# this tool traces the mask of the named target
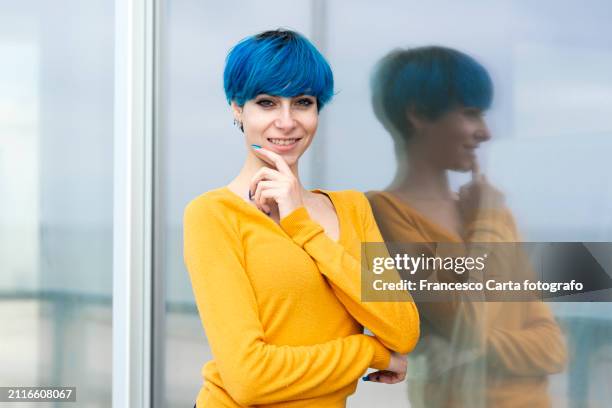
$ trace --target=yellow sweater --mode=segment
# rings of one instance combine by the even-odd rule
[[[405,302],[360,302],[361,241],[383,242],[368,202],[363,194],[355,191],[312,191],[328,195],[339,217],[340,233],[338,243],[327,236],[321,226],[311,219],[305,207],[300,207],[277,223],[224,186],[208,192],[189,202],[184,215],[184,256],[199,312],[214,358],[203,366],[204,383],[196,401],[199,408],[259,406],[272,407],[344,407],[347,397],[355,391],[357,379],[369,368],[385,369],[389,363],[391,349],[405,354],[413,349],[419,337],[419,313],[408,294]],[[376,337],[363,334],[363,327],[368,328]]]

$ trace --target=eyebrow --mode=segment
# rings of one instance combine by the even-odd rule
[[[255,98],[255,99],[262,98],[275,98],[273,99],[283,98],[283,96],[267,94],[265,93],[261,93],[263,94],[258,94]],[[316,100],[317,99],[315,96],[307,94],[301,94],[288,98],[291,99],[307,98]]]

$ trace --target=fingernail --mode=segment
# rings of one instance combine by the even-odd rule
[[[252,194],[250,188],[248,193],[249,195],[249,200],[252,200]]]
[[[368,376],[364,376],[363,378],[362,376],[362,381],[370,381],[369,377]]]
[[[261,147],[262,146],[255,144],[250,145],[255,149],[260,149]]]

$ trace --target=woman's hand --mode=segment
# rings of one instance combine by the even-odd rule
[[[382,370],[370,373],[363,379],[367,378],[367,381],[378,382],[388,384],[397,384],[405,380],[407,368],[407,355],[394,352],[392,352],[389,366],[386,370]]]
[[[249,189],[252,195],[252,199],[257,207],[263,211],[269,214],[271,209],[270,205],[275,202],[278,205],[279,217],[281,219],[288,215],[296,209],[304,205],[302,194],[302,187],[299,181],[294,175],[285,160],[279,155],[271,151],[264,148],[254,148],[254,152],[259,158],[277,168],[263,167],[256,172],[251,181]]]
[[[479,172],[478,164],[475,162],[472,171],[472,178],[471,182],[461,187],[459,191],[459,207],[465,223],[467,224],[473,221],[476,217],[481,209],[500,209],[504,207],[505,198],[503,193],[490,184],[484,175]]]

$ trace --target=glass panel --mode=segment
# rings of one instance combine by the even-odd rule
[[[612,6],[604,1],[591,2],[588,9],[578,2],[464,2],[438,1],[433,3],[388,1],[383,6],[364,1],[339,0],[334,2],[243,4],[228,8],[210,1],[166,2],[163,32],[165,43],[162,71],[162,163],[164,274],[166,288],[165,385],[167,406],[191,404],[202,384],[200,368],[211,356],[199,321],[182,255],[182,216],[186,203],[203,192],[227,184],[239,171],[245,155],[243,135],[234,128],[221,83],[224,58],[229,48],[246,35],[283,25],[322,40],[324,52],[334,71],[337,95],[322,113],[317,139],[317,154],[310,150],[300,161],[301,180],[307,188],[385,190],[398,170],[393,141],[372,112],[369,83],[374,65],[383,55],[398,47],[438,44],[458,49],[476,58],[490,73],[495,87],[493,104],[485,119],[493,137],[476,152],[483,173],[504,195],[524,241],[610,241],[612,237],[612,188],[607,180],[610,171],[612,99],[612,46],[607,35]],[[555,407],[602,406],[611,397],[605,374],[612,358],[611,305],[567,303],[545,306],[554,315],[551,325],[561,330],[568,354],[561,369],[544,369],[540,391]],[[419,347],[426,348],[411,354],[408,382],[389,386],[359,381],[356,393],[348,400],[351,407],[376,406],[382,397],[388,407],[419,406],[418,396],[430,392],[419,381],[422,367],[433,364],[433,356],[452,359],[461,344],[457,337],[422,337]],[[479,360],[463,368],[461,381],[480,388],[464,400],[464,406],[486,406],[492,387],[485,362]],[[470,172],[449,172],[450,187],[455,191],[470,180]],[[505,401],[511,406],[525,389],[510,392]],[[451,387],[459,380],[446,376],[445,384]],[[518,383],[525,379],[511,376]]]
[[[0,352],[0,383],[6,386],[76,386],[79,407],[107,407],[111,405],[112,270],[113,62],[113,3],[101,0],[85,3],[73,0],[54,2],[27,0],[18,2],[3,2],[0,8],[0,55],[4,56],[0,69],[0,235],[0,322],[3,328]]]
[[[326,152],[330,152],[325,183],[329,188],[355,188],[362,191],[385,190],[397,171],[392,139],[372,113],[368,83],[374,64],[393,48],[438,44],[455,48],[473,56],[489,70],[495,86],[493,106],[485,117],[493,138],[482,145],[478,153],[483,173],[504,194],[524,241],[610,241],[612,237],[612,188],[607,176],[612,169],[609,158],[611,149],[612,81],[608,73],[612,68],[612,51],[606,20],[612,14],[612,7],[604,2],[596,2],[588,10],[574,0],[563,4],[548,2],[457,3],[442,1],[433,3],[390,1],[383,7],[374,7],[364,2],[352,2],[348,19],[346,2],[329,2],[329,48],[340,93],[328,111]],[[548,305],[562,331],[568,355],[563,368],[549,366],[543,377],[548,379],[547,390],[538,392],[550,398],[553,407],[605,406],[610,397],[607,377],[603,375],[612,357],[611,306],[607,303],[556,303]],[[463,406],[517,406],[522,388],[496,390],[507,393],[502,402],[493,399],[495,371],[475,362],[429,383],[430,389],[419,378],[426,368],[437,365],[451,354],[457,357],[462,350],[461,327],[457,319],[451,337],[422,336],[419,347],[409,360],[409,378],[406,384],[385,387],[385,397],[396,406],[420,406],[419,397],[425,396],[426,406],[433,406],[432,392],[448,396],[444,401],[451,399],[449,389],[472,387],[482,391],[462,395]],[[380,393],[380,385],[360,382],[352,402],[361,407],[369,392]],[[454,190],[471,179],[468,173],[450,172],[449,177]],[[516,346],[523,352],[528,347],[542,347],[544,343],[519,341]],[[522,382],[526,377],[510,376],[506,384]],[[553,343],[546,339],[547,352],[555,348]],[[551,356],[542,350],[534,355],[543,358]],[[422,317],[433,318],[421,307]],[[370,30],[354,29],[368,25]]]

